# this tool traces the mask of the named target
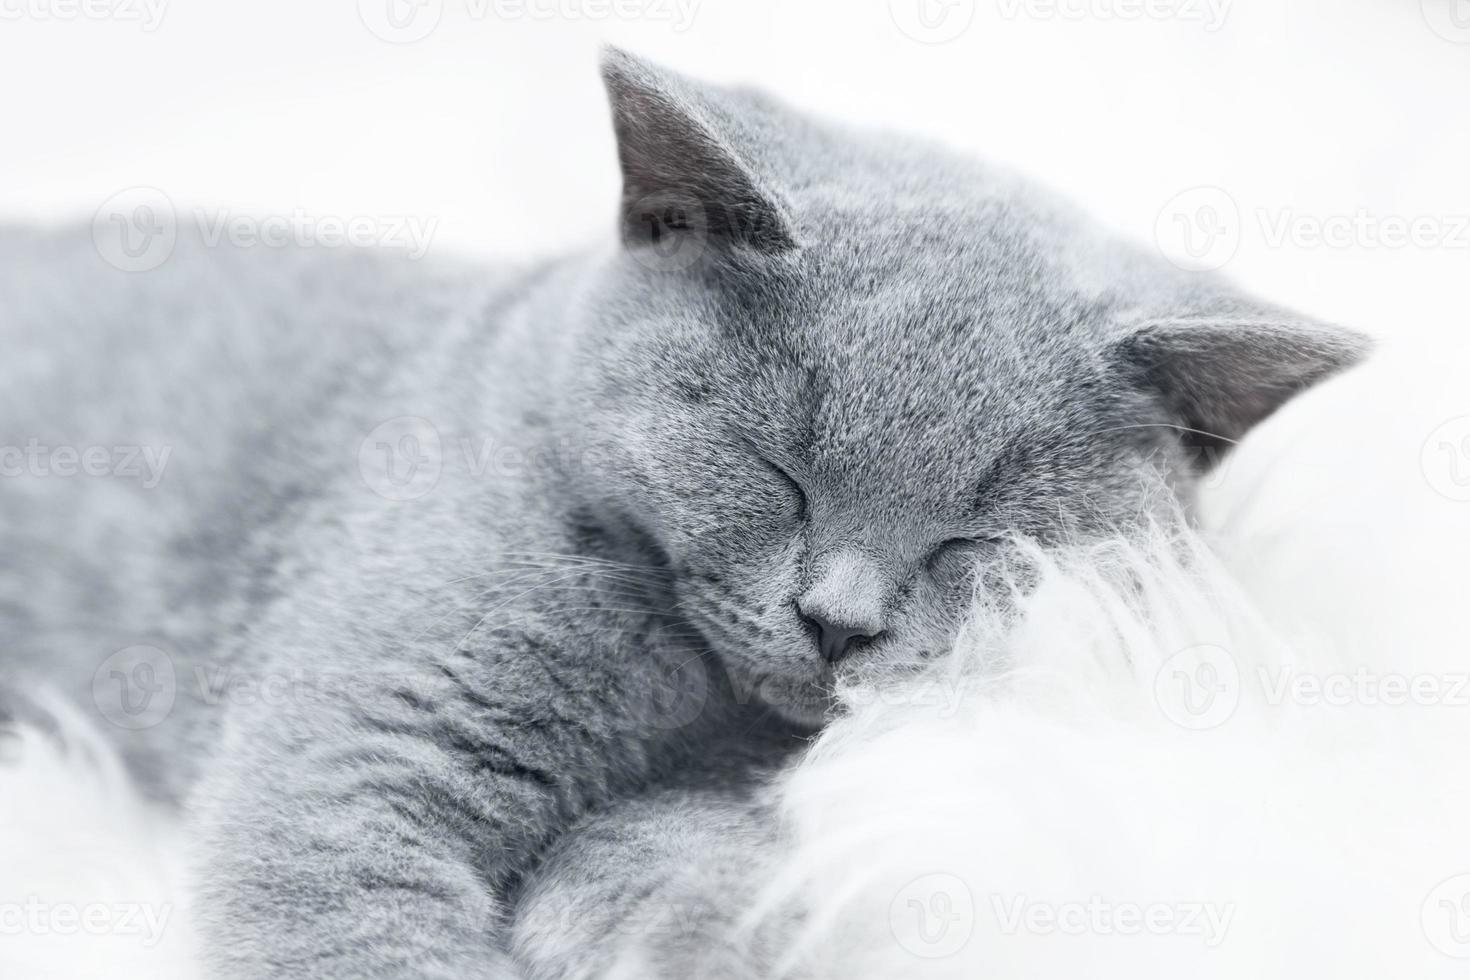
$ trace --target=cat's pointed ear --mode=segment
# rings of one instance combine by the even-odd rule
[[[690,243],[699,247],[682,249],[685,255],[703,250],[705,243],[716,248],[744,247],[772,254],[797,248],[797,239],[785,207],[738,147],[731,144],[732,127],[715,94],[674,73],[610,46],[603,52],[602,73],[609,96],[623,179],[622,212],[623,235],[630,248],[653,247],[666,254]]]
[[[1136,323],[1114,345],[1113,354],[1141,385],[1159,395],[1175,416],[1187,446],[1205,451],[1204,459],[1211,461],[1296,394],[1362,360],[1371,348],[1366,337],[1347,331],[1319,325],[1288,316],[1202,315]]]

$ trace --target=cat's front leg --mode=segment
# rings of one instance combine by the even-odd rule
[[[201,792],[200,905],[205,957],[216,980],[499,980],[517,975],[504,952],[504,897],[512,882],[578,806],[575,789],[543,766],[549,752],[573,752],[590,762],[591,755],[566,741],[577,738],[528,706],[457,703],[451,691],[382,682],[344,696],[334,692],[242,713],[220,757],[226,761]]]

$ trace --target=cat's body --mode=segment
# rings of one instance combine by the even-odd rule
[[[91,476],[19,473],[4,482],[6,609],[15,618],[5,646],[8,662],[70,686],[84,705],[92,703],[94,676],[110,653],[146,644],[163,651],[174,669],[177,701],[167,708],[165,691],[144,708],[145,690],[124,691],[131,677],[100,679],[106,708],[133,708],[103,717],[149,794],[177,800],[192,786],[229,705],[204,705],[220,669],[233,662],[263,609],[322,558],[319,544],[284,562],[286,544],[320,533],[343,511],[336,497],[356,474],[356,444],[379,419],[375,402],[418,360],[443,356],[446,335],[479,315],[495,287],[385,257],[310,250],[207,248],[186,225],[168,263],[146,274],[121,273],[105,264],[86,229],[53,233],[7,231],[0,241],[5,271],[4,325],[8,359],[3,418],[6,447],[103,447],[122,475]]]
[[[27,384],[11,386],[6,445],[76,446],[139,447],[139,478],[38,476],[6,486],[7,607],[20,614],[8,631],[6,657],[31,677],[72,684],[77,701],[95,709],[150,794],[182,800],[212,758],[212,781],[254,796],[264,791],[236,774],[270,771],[256,751],[302,751],[321,764],[287,795],[305,808],[285,817],[303,831],[319,815],[322,848],[360,833],[350,820],[320,813],[321,799],[371,779],[378,806],[411,809],[443,779],[503,778],[546,808],[507,849],[532,858],[558,825],[594,805],[700,768],[688,756],[717,753],[732,776],[735,758],[769,764],[801,744],[802,731],[776,722],[756,703],[717,720],[724,673],[706,668],[688,630],[657,606],[664,578],[631,548],[577,516],[578,498],[559,489],[577,473],[539,409],[556,336],[532,330],[525,290],[547,270],[493,283],[388,257],[208,250],[186,235],[167,265],[146,276],[122,276],[104,268],[87,234],[9,233],[2,247],[23,293],[9,306],[8,337],[51,363],[25,366]],[[413,463],[395,444],[384,458],[368,442],[380,422],[405,415],[434,420],[442,451],[420,461],[441,471],[425,495],[401,502],[387,469]],[[561,737],[515,739],[517,755],[493,754],[492,711],[531,736],[569,721]],[[397,765],[388,741],[419,731],[444,750]],[[395,885],[416,905],[416,888],[443,888],[442,867],[409,867]],[[491,932],[496,913],[460,897],[473,931]],[[336,698],[347,698],[341,741],[322,739]],[[310,870],[283,848],[279,878],[300,880]],[[360,766],[335,787],[322,776],[352,755]],[[299,712],[309,717],[298,743],[276,721]],[[276,933],[270,954],[298,971],[288,939]],[[257,863],[266,855],[230,841],[222,856]],[[34,304],[34,297],[77,298],[85,313],[71,319],[62,303]],[[278,307],[284,296],[317,301],[322,315]],[[152,696],[132,673],[142,663],[166,689]],[[513,654],[504,664],[486,664],[485,643]],[[66,273],[68,289],[45,289],[42,276]],[[300,898],[283,884],[278,899],[287,910]],[[230,941],[224,949],[260,954],[255,944]],[[244,818],[242,833],[270,830]],[[501,879],[507,892],[525,863]],[[402,777],[401,799],[384,787]],[[382,741],[381,760],[361,757]],[[109,659],[139,645],[137,658]],[[261,745],[263,728],[282,741]]]
[[[374,806],[432,839],[428,800],[458,780],[503,780],[546,809],[509,842],[476,841],[488,856],[499,846],[531,859],[568,820],[619,795],[716,778],[728,788],[799,747],[805,730],[782,723],[742,691],[722,709],[723,672],[707,668],[687,629],[658,607],[665,580],[631,548],[577,517],[578,499],[558,486],[577,474],[537,411],[517,408],[540,404],[555,337],[531,330],[525,296],[546,270],[493,283],[388,257],[209,250],[185,235],[166,266],[146,276],[121,276],[104,267],[86,233],[6,233],[0,245],[18,292],[7,305],[7,338],[50,363],[24,365],[25,385],[8,386],[6,445],[101,447],[139,450],[139,477],[26,475],[5,486],[7,673],[66,685],[116,739],[148,793],[180,801],[199,783],[240,826],[223,829],[204,886],[231,887],[246,876],[224,862],[239,861],[281,881],[272,902],[311,933],[299,947],[276,931],[268,950],[242,936],[237,914],[211,924],[227,956],[303,976],[321,920],[297,915],[312,871],[299,850],[240,844],[240,835],[301,832],[306,855],[354,840],[363,828],[327,810],[333,797],[372,785]],[[408,467],[407,455],[377,459],[369,433],[395,415],[434,419],[442,450],[421,464],[441,470],[433,488],[411,501],[386,499],[414,488],[393,484],[386,466]],[[372,900],[423,906],[423,897],[457,885],[445,868],[378,852],[396,869]],[[288,777],[271,769],[270,754],[284,749],[306,779],[284,795],[301,810],[249,817],[250,798]],[[499,916],[473,878],[452,904],[468,935],[491,934]],[[434,746],[400,761],[391,743],[417,734]],[[501,719],[516,728],[515,755],[493,751]],[[462,825],[485,819],[472,798],[447,814]],[[278,307],[283,296],[315,298],[322,315]],[[429,967],[438,950],[406,947],[403,961]],[[528,859],[501,870],[501,891],[510,894]],[[152,695],[133,673],[141,663],[167,688]],[[441,384],[463,364],[479,365],[473,376]],[[299,732],[276,728],[282,718],[305,715]],[[47,290],[43,277],[65,273],[68,287]],[[509,653],[506,663],[487,662],[486,644]],[[375,968],[388,969],[393,954],[375,947]],[[363,921],[363,909],[343,909],[345,925]]]
[[[8,480],[0,528],[7,661],[70,688],[108,721],[150,791],[192,801],[201,843],[195,856],[209,964],[218,978],[510,977],[508,907],[551,846],[554,861],[530,888],[531,908],[558,909],[617,892],[622,870],[688,858],[700,841],[659,830],[670,805],[748,828],[755,785],[819,724],[834,680],[911,665],[944,650],[966,610],[969,583],[1005,534],[1068,536],[1146,520],[1160,486],[1188,487],[1198,462],[1179,430],[1231,440],[1296,390],[1354,359],[1360,347],[1112,244],[1024,185],[926,147],[816,124],[754,95],[701,89],[615,53],[608,66],[627,190],[623,244],[497,280],[374,257],[205,249],[185,235],[163,268],[131,276],[106,268],[84,239],[18,234],[3,237],[5,344],[27,352],[7,367],[0,444],[169,449],[158,481],[28,474]],[[593,968],[587,946],[557,951],[533,921],[519,932],[527,960],[548,977]],[[586,839],[557,840],[580,819],[601,811]],[[657,872],[639,895],[682,886]],[[606,907],[607,924],[644,911]]]

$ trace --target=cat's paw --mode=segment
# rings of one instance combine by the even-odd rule
[[[512,946],[533,980],[761,980],[777,974],[795,980],[811,976],[800,965],[784,962],[800,923],[791,915],[769,915],[754,923],[746,921],[763,884],[769,880],[777,858],[771,833],[754,802],[717,793],[670,793],[627,804],[581,825],[550,856],[518,904]]]

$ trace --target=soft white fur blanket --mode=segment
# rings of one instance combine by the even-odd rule
[[[796,898],[807,910],[790,959],[819,962],[830,977],[1142,978],[1464,977],[1470,969],[1470,408],[1464,359],[1388,354],[1292,404],[1241,447],[1206,491],[1200,539],[1146,542],[1049,557],[1020,627],[1000,634],[977,622],[951,660],[906,688],[847,692],[856,710],[831,728],[784,789],[785,817],[799,847],[750,921]],[[134,802],[111,762],[100,776],[28,738],[0,774],[0,978],[190,978],[188,907],[173,860],[176,828]]]

